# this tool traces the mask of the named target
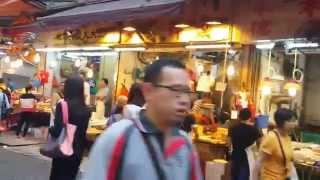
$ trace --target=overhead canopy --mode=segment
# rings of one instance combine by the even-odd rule
[[[102,3],[88,5],[61,12],[53,15],[38,18],[38,20],[46,25],[58,25],[67,24],[71,26],[78,25],[82,25],[90,23],[99,22],[104,22],[108,21],[112,22],[121,21],[127,21],[134,20],[151,17],[165,15],[177,14],[181,11],[181,6],[185,0],[119,0],[117,1],[113,1]]]
[[[39,6],[34,5],[28,2],[29,1],[17,0],[1,0],[0,3],[0,26],[7,27],[5,26],[9,26],[15,21],[21,21],[21,17],[20,19],[18,18],[24,15],[27,16],[42,11],[42,8]],[[18,24],[20,23],[15,23]]]
[[[26,1],[18,0],[1,0],[0,7],[0,16],[6,16],[4,17],[13,16],[18,16],[22,13],[21,12],[28,14],[26,13],[33,13],[38,12],[40,11],[38,7],[35,7],[35,6],[25,2]]]

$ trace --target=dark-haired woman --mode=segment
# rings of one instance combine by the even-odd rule
[[[90,109],[85,105],[84,88],[84,84],[83,80],[79,77],[73,77],[66,80],[64,88],[64,100],[67,102],[69,114],[69,123],[77,126],[74,138],[73,147],[74,153],[72,156],[65,158],[54,158],[52,162],[50,180],[75,180],[77,175],[82,158],[85,146],[86,140],[86,132],[88,125],[90,114]],[[62,108],[60,102],[56,108],[54,123],[53,127],[49,129],[50,134],[54,137],[58,137],[60,134],[63,126],[62,113]]]
[[[296,121],[294,117],[294,113],[288,109],[281,108],[275,112],[274,117],[276,124],[276,128],[268,133],[264,138],[261,144],[260,149],[260,155],[257,166],[257,170],[260,169],[260,178],[258,179],[265,180],[281,180],[290,179],[291,174],[293,171],[292,166],[293,168],[293,152],[292,143],[291,139],[289,135],[292,129],[296,127]]]
[[[137,117],[141,109],[145,104],[145,99],[143,95],[142,89],[142,85],[138,83],[136,83],[132,85],[129,91],[128,99],[128,103],[125,107],[124,105],[123,113],[123,117],[127,119],[135,119],[139,118]]]

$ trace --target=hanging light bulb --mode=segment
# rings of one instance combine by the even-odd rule
[[[80,67],[81,65],[81,60],[79,59],[78,58],[75,62],[75,67]]]
[[[235,68],[233,64],[230,64],[227,68],[227,74],[229,77],[233,77],[235,74]]]
[[[300,84],[295,81],[291,81],[287,82],[284,86],[284,89],[287,90],[289,96],[294,97],[296,96],[298,91],[301,87]]]
[[[5,56],[3,59],[5,63],[10,63],[10,57],[9,56]]]
[[[24,56],[25,57],[29,56],[30,52],[28,50],[24,51],[23,57]]]
[[[264,85],[262,88],[262,94],[266,96],[266,95],[270,95],[272,91],[271,92],[271,87],[267,85]]]
[[[288,90],[288,92],[289,96],[294,97],[297,95],[297,89],[294,87],[290,87]]]
[[[40,61],[40,57],[39,53],[36,53],[34,56],[34,61],[35,63],[39,63]]]

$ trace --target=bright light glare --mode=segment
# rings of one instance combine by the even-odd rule
[[[235,75],[235,68],[233,64],[230,64],[227,69],[227,75],[231,77]]]
[[[229,48],[232,46],[225,44],[213,44],[209,45],[188,45],[184,47],[187,49],[218,49]]]
[[[275,45],[275,43],[266,43],[264,44],[257,44],[256,47],[258,49],[272,49]]]

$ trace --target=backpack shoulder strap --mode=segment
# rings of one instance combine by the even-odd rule
[[[125,129],[124,133],[120,138],[122,139],[121,143],[117,143],[113,150],[112,149],[113,153],[112,156],[111,161],[110,161],[113,167],[111,170],[114,172],[108,172],[107,176],[105,177],[109,180],[120,180],[122,179],[123,171],[123,167],[126,153],[128,142],[128,140],[133,131],[135,127],[133,124],[131,124]]]
[[[186,143],[186,147],[187,147],[189,152],[189,156],[188,158],[190,166],[188,167],[189,179],[189,180],[193,180],[197,179],[196,172],[196,160],[197,158],[194,149],[192,145],[192,143],[185,132],[181,130],[179,130],[180,137],[181,135],[183,139],[184,137],[184,139]]]
[[[160,167],[159,161],[157,157],[156,152],[153,146],[148,138],[148,137],[147,133],[141,133],[142,136],[145,144],[147,147],[147,149],[151,158],[152,163],[155,169],[158,176],[158,179],[161,180],[165,180],[166,178],[165,173],[161,166]]]
[[[287,164],[287,160],[284,150],[280,137],[279,133],[275,131],[273,131],[275,134],[277,138],[278,142],[280,146],[281,151],[283,158],[283,164],[285,168],[286,174],[287,172],[287,167],[286,169]]]

